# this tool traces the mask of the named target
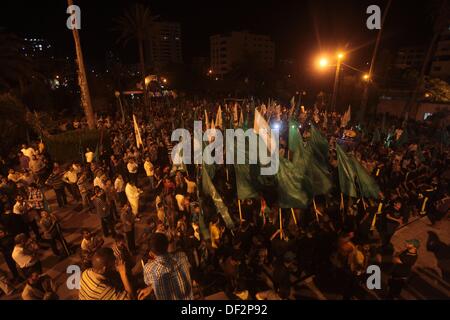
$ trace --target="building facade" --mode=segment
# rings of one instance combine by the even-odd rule
[[[223,75],[231,71],[234,65],[248,55],[258,60],[261,67],[266,69],[270,69],[274,67],[275,55],[275,47],[274,43],[269,36],[254,34],[247,31],[241,32],[234,32],[223,34],[212,35],[210,38],[210,47],[211,69],[215,75]]]
[[[407,69],[411,68],[413,69],[420,70],[421,67],[424,60],[425,54],[425,47],[403,47],[398,50],[397,55],[394,62],[394,66],[401,69]]]
[[[153,23],[151,30],[151,35],[150,39],[147,43],[147,55],[149,64],[158,71],[162,68],[172,63],[179,64],[183,62],[182,56],[181,37],[181,29],[180,24],[176,22],[157,21]]]
[[[450,81],[450,22],[446,29],[442,32],[438,41],[432,61],[429,74],[433,77],[439,78],[443,80]]]

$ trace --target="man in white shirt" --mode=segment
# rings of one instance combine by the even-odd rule
[[[138,165],[134,159],[132,157],[127,164],[127,168],[129,173],[129,180],[134,182],[134,184],[137,184],[137,179]]]
[[[144,164],[144,168],[147,176],[149,179],[151,188],[153,189],[154,187],[154,167],[152,163],[151,162],[149,157],[146,157]]]
[[[122,177],[123,176],[119,174],[116,178],[114,182],[114,188],[118,196],[119,200],[123,207],[126,201],[125,188],[125,183]]]
[[[37,256],[37,252],[33,249],[29,243],[27,236],[22,233],[16,236],[14,240],[16,245],[15,246],[12,253],[12,258],[16,263],[22,270],[26,276],[30,275],[33,272],[37,272],[40,274],[42,273],[42,269],[41,264]]]
[[[33,148],[29,147],[28,147],[24,144],[23,143],[21,151],[24,155],[30,159],[32,158],[32,156],[36,154],[35,150]]]
[[[88,148],[87,147],[87,152],[85,154],[86,162],[90,164],[91,163],[93,162],[94,158],[94,153]]]
[[[81,197],[78,187],[77,183],[78,179],[78,175],[72,165],[67,172],[64,174],[62,180],[66,183],[67,183],[68,188],[74,200],[79,201]]]
[[[104,174],[96,176],[93,182],[94,187],[98,186],[99,187],[103,190],[107,189],[106,188],[105,183],[107,179],[107,177]]]
[[[136,187],[135,183],[133,181],[129,181],[131,182],[128,182],[125,188],[125,190],[126,196],[130,204],[132,211],[132,212],[136,217],[136,221],[139,221],[139,198],[143,191]]]
[[[26,211],[26,205],[25,201],[24,201],[22,196],[17,196],[16,201],[16,202],[13,207],[13,214],[21,215],[22,216]]]
[[[20,180],[22,175],[20,174],[22,173],[17,172],[16,173],[14,169],[10,169],[9,171],[8,178],[7,176],[8,180],[9,180],[15,183],[16,183]]]

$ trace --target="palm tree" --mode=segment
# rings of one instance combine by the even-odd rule
[[[125,45],[131,40],[137,40],[140,65],[140,71],[142,79],[142,84],[144,95],[144,104],[147,105],[147,94],[145,86],[145,80],[146,74],[144,52],[144,42],[150,38],[152,25],[155,19],[155,17],[151,15],[151,12],[149,8],[141,4],[137,4],[133,7],[128,9],[120,18],[116,19],[116,27],[115,29],[119,34],[117,41]]]
[[[422,91],[424,83],[426,71],[427,71],[436,46],[438,40],[444,28],[447,27],[450,10],[447,0],[441,0],[439,5],[435,4],[433,9],[434,17],[433,36],[428,47],[416,85],[412,94],[408,102],[405,106],[404,112],[407,112],[408,114],[416,107],[418,94]]]
[[[78,78],[81,91],[81,102],[86,116],[89,129],[95,129],[95,118],[92,105],[87,78],[84,65],[84,61],[82,51],[80,39],[77,28],[73,28],[72,31],[74,39],[77,58],[78,68]],[[68,6],[74,5],[72,0],[68,0]]]

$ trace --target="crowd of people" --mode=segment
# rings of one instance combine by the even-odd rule
[[[288,120],[293,117],[300,123],[299,131],[307,142],[312,122],[329,142],[329,172],[335,187],[327,194],[318,196],[308,208],[279,209],[276,202],[260,197],[238,201],[233,166],[217,165],[213,182],[237,227],[229,229],[211,198],[202,193],[199,165],[174,166],[170,155],[174,144],[170,139],[172,130],[181,126],[192,131],[194,120],[215,119],[218,104],[208,101],[164,100],[147,109],[135,110],[142,145],[137,146],[134,123],[109,116],[98,119],[98,127],[108,131],[107,140],[97,150],[85,149],[79,160],[69,163],[56,163],[42,141],[19,147],[14,156],[0,160],[0,250],[11,274],[0,273],[1,290],[10,295],[21,281],[25,281],[22,299],[57,299],[56,289],[42,268],[39,254],[48,249],[62,260],[78,251],[83,272],[80,283],[79,298],[84,300],[143,299],[190,300],[222,291],[228,299],[296,299],[296,283],[313,274],[319,284],[336,286],[344,299],[352,299],[365,279],[367,265],[380,264],[389,256],[392,270],[387,298],[398,298],[417,259],[417,250],[421,244],[417,239],[408,239],[403,252],[392,252],[391,240],[397,229],[416,217],[427,216],[433,226],[448,214],[449,154],[447,144],[436,138],[436,123],[380,117],[364,125],[345,120],[341,114],[303,107],[295,112],[288,108],[256,105],[269,122],[277,121],[280,125],[280,155],[289,158],[287,132]],[[376,180],[381,191],[378,199],[345,199],[344,208],[338,181],[336,143],[342,144]],[[81,244],[67,244],[57,210],[50,210],[45,194],[53,190],[59,208],[72,208],[70,204],[79,204],[77,210],[96,214],[100,228],[80,229]],[[222,104],[223,115],[222,128],[238,124],[250,127],[255,106],[253,102],[237,106]],[[85,125],[83,121],[75,120],[68,126],[80,131]],[[403,131],[408,133],[408,140],[400,142]],[[236,119],[235,108],[240,110],[240,119]],[[108,239],[114,240],[112,245],[105,245]],[[137,233],[139,223],[144,229]]]

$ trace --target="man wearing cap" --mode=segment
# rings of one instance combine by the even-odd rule
[[[390,299],[398,298],[405,284],[411,273],[411,270],[418,258],[417,251],[420,245],[420,241],[416,239],[406,240],[406,249],[398,255],[394,256],[393,261],[394,265],[390,280],[389,281],[389,290],[387,298]]]

